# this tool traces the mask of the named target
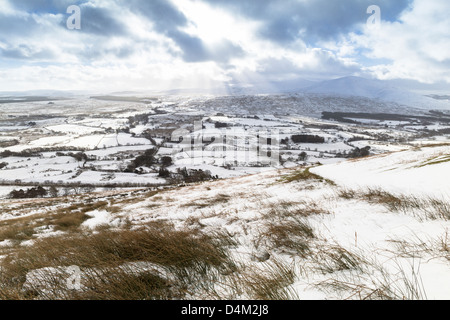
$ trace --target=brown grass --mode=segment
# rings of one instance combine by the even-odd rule
[[[31,226],[27,224],[14,224],[14,225],[3,227],[0,228],[0,241],[8,240],[21,241],[29,240],[33,238],[35,233],[34,228]]]
[[[296,218],[297,219],[291,218],[291,219],[268,221],[266,224],[265,230],[261,233],[259,238],[257,239],[256,246],[259,246],[262,242],[273,249],[298,255],[305,258],[310,252],[310,246],[309,244],[310,240],[315,238],[313,230],[304,219]]]
[[[367,262],[363,257],[342,247],[338,245],[328,245],[324,246],[321,246],[311,257],[315,264],[315,269],[323,274],[327,274],[337,272],[349,270],[361,270],[363,265],[365,265]]]
[[[122,210],[123,209],[119,206],[110,206],[106,208],[106,211],[110,212],[108,213],[116,214],[121,212]]]
[[[329,212],[321,207],[317,203],[302,201],[298,202],[290,201],[279,201],[265,206],[269,207],[268,213],[263,215],[266,219],[270,219],[276,217],[282,219],[292,217],[296,218],[301,217],[305,218],[310,216],[324,214],[329,214]]]
[[[231,197],[230,195],[222,194],[218,194],[217,196],[210,198],[200,200],[186,203],[181,206],[185,208],[192,207],[196,209],[201,209],[206,208],[217,205],[224,204],[230,201]]]
[[[65,231],[74,230],[78,228],[79,228],[82,223],[90,218],[91,217],[87,215],[83,212],[71,212],[73,213],[63,214],[59,214],[51,220],[51,223],[55,225],[55,230],[61,231]]]
[[[334,185],[334,182],[331,181],[320,176],[310,172],[310,168],[308,168],[304,170],[303,169],[295,172],[293,174],[283,177],[281,181],[285,183],[289,183],[299,181],[316,181],[328,183]]]
[[[379,204],[385,206],[389,211],[396,212],[401,212],[412,215],[420,219],[435,220],[439,219],[450,220],[450,203],[444,200],[431,197],[424,197],[420,198],[415,196],[407,195],[396,195],[379,188],[368,188],[364,190],[338,189],[337,194],[338,196],[345,199],[358,199],[366,201],[373,204]]]
[[[294,283],[296,276],[293,266],[288,266],[276,260],[272,262],[266,263],[261,266],[253,268],[251,271],[244,272],[240,275],[239,280],[240,284],[247,295],[253,299],[260,300],[285,300],[298,299],[297,294],[291,289],[291,285]]]
[[[213,279],[224,269],[233,269],[233,264],[227,254],[227,247],[233,243],[224,235],[200,235],[185,231],[177,231],[170,227],[160,228],[145,227],[139,230],[110,231],[104,230],[96,234],[78,234],[67,237],[58,237],[38,239],[32,247],[20,248],[1,262],[0,297],[22,295],[22,298],[32,297],[57,298],[54,292],[62,292],[60,298],[106,299],[137,298],[147,299],[170,298],[178,298],[190,291],[205,290],[214,283]],[[50,267],[54,268],[67,267],[73,265],[80,267],[85,273],[83,286],[86,288],[82,291],[70,292],[64,287],[64,283],[59,283],[51,295],[37,288],[33,290],[27,288],[27,292],[17,291],[24,284],[27,274],[31,271]],[[124,268],[124,264],[137,262],[150,263],[172,275],[168,278],[161,278],[161,274],[155,274],[151,271],[132,268]],[[44,282],[54,284],[49,275]],[[178,296],[173,296],[176,290]],[[175,291],[168,290],[173,287]]]

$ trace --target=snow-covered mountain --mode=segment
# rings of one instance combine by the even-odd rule
[[[390,81],[385,81],[352,76],[337,79],[324,81],[309,87],[303,90],[304,92],[343,96],[358,96],[387,101],[418,108],[429,109],[450,109],[450,101],[441,100],[437,100],[425,95],[417,93],[402,87],[397,87]]]

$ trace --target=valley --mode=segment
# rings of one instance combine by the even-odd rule
[[[449,187],[450,124],[446,111],[407,110],[404,114],[396,104],[387,112],[387,104],[371,100],[376,109],[361,105],[362,98],[286,95],[282,97],[261,95],[235,97],[176,96],[83,98],[8,104],[1,105],[0,134],[0,299],[179,299],[260,300],[399,299],[418,300],[447,298],[450,293],[442,284],[450,280],[448,230],[450,226]],[[308,112],[320,104],[323,112]]]
[[[229,178],[279,168],[335,163],[348,159],[407,149],[417,145],[443,143],[447,142],[450,129],[450,118],[439,113],[417,111],[415,116],[410,109],[406,115],[389,113],[359,113],[351,112],[360,109],[361,98],[336,98],[326,105],[323,98],[289,95],[281,98],[277,96],[207,97],[202,96],[186,97],[95,97],[91,99],[74,99],[31,102],[24,104],[3,104],[0,122],[0,185],[4,186],[2,196],[13,186],[54,186],[60,188],[60,194],[67,194],[76,187],[101,188],[165,186],[182,182],[186,178],[180,174],[181,170],[196,170],[211,178]],[[316,108],[320,104],[324,104],[324,112],[311,114],[308,108]],[[334,108],[344,108],[348,113],[333,113]],[[384,110],[384,102],[376,110]]]

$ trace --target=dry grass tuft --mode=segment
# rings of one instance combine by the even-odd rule
[[[234,243],[224,235],[202,235],[185,231],[177,231],[169,227],[159,229],[148,226],[139,230],[130,230],[118,231],[102,230],[95,234],[78,234],[70,236],[39,239],[30,247],[19,249],[5,258],[1,264],[0,283],[0,297],[13,297],[18,295],[24,298],[37,297],[47,299],[64,298],[97,299],[121,299],[136,298],[147,299],[170,298],[181,298],[189,292],[208,291],[222,270],[233,270],[234,265],[228,256],[227,247]],[[27,285],[25,291],[21,289],[27,281],[27,276],[34,270],[55,269],[77,265],[83,272],[83,290],[72,292],[67,289],[64,282],[55,282],[52,273],[42,275],[38,285]],[[142,263],[158,267],[166,276],[162,278],[161,273],[135,267],[123,268],[130,263]],[[46,291],[41,288],[42,283],[49,285],[52,290]]]
[[[316,181],[325,183],[333,185],[336,185],[333,181],[326,179],[316,174],[310,172],[310,168],[308,168],[304,170],[303,169],[295,172],[291,175],[290,175],[283,177],[281,181],[285,183],[288,183],[300,181]]]
[[[389,211],[396,212],[401,212],[412,215],[420,219],[435,220],[441,219],[446,220],[450,220],[450,203],[444,200],[431,197],[420,198],[415,196],[399,195],[395,195],[379,188],[368,188],[365,190],[340,189],[336,192],[338,196],[345,199],[358,199],[366,201],[373,204],[379,204],[385,206]]]
[[[52,218],[51,223],[55,225],[55,230],[62,231],[77,230],[75,229],[79,228],[82,223],[92,217],[87,215],[83,212],[73,212],[67,214],[61,213]]]
[[[336,272],[354,270],[362,270],[363,265],[367,264],[367,261],[362,256],[348,250],[338,245],[328,245],[324,246],[321,246],[318,251],[310,256],[312,260],[315,264],[315,269],[323,274],[330,274]]]
[[[280,250],[304,257],[306,257],[310,252],[310,248],[309,244],[310,240],[315,238],[313,230],[309,225],[306,220],[299,218],[290,218],[290,219],[270,221],[266,223],[265,231],[262,232],[257,240],[256,247],[263,243],[267,246],[276,250]]]
[[[293,266],[288,266],[276,260],[271,262],[265,263],[262,266],[253,268],[251,271],[243,272],[240,276],[240,283],[246,295],[253,299],[262,300],[287,300],[298,299],[298,296],[291,286],[294,282],[296,278],[296,273]]]
[[[0,230],[0,241],[10,240],[17,241],[24,241],[29,240],[34,238],[35,230],[34,232],[34,227],[31,226],[27,224],[13,224],[13,225],[1,227]]]
[[[275,217],[281,219],[293,217],[293,218],[304,217],[304,218],[316,215],[329,214],[329,212],[321,207],[316,203],[303,201],[301,202],[284,201],[280,201],[275,203],[267,205],[269,210],[264,216],[267,219],[271,219]]]
[[[202,209],[210,207],[217,205],[221,205],[225,204],[230,201],[231,197],[230,195],[224,194],[219,194],[214,197],[186,203],[181,206],[182,207],[187,208],[191,207],[197,209]]]

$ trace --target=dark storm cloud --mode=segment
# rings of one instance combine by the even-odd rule
[[[133,39],[133,31],[129,30],[121,15],[121,9],[130,11],[151,23],[155,31],[173,40],[180,49],[176,54],[186,62],[194,62],[213,61],[225,64],[235,57],[240,57],[245,54],[242,48],[228,40],[224,41],[213,48],[207,47],[202,39],[184,32],[183,28],[188,26],[189,20],[179,8],[169,0],[111,0],[111,5],[98,6],[98,1],[91,0],[9,0],[14,8],[30,14],[26,16],[0,16],[0,39],[7,43],[11,35],[24,38],[37,37],[41,31],[34,15],[55,14],[58,20],[58,28],[66,29],[66,21],[69,16],[66,12],[69,5],[80,5],[82,12],[82,28],[78,32],[103,38],[95,43],[96,49],[85,49],[81,56],[87,58],[102,58],[102,52],[106,52],[110,55],[116,52],[118,58],[129,57],[133,52],[133,48],[111,50],[104,47],[109,37],[115,36]],[[356,24],[365,22],[368,16],[366,10],[369,5],[376,4],[382,8],[382,16],[384,20],[392,20],[405,9],[411,0],[353,0],[341,1],[317,0],[313,1],[281,0],[201,0],[212,5],[252,20],[262,22],[257,34],[260,37],[282,45],[288,45],[298,39],[305,41],[308,45],[314,45],[317,41],[330,39],[338,35],[353,31]],[[18,55],[20,57],[20,50],[16,48]]]
[[[243,49],[227,40],[224,40],[213,48],[207,48],[202,41],[198,38],[176,30],[171,30],[168,34],[178,45],[181,48],[184,61],[191,62],[214,61],[220,63],[226,63],[232,58],[242,56],[244,53]]]
[[[184,14],[167,0],[153,0],[149,1],[145,0],[115,0],[120,5],[128,8],[135,13],[141,15],[154,23],[156,31],[163,33],[167,33],[187,25],[188,21]]]
[[[215,6],[227,8],[238,14],[263,22],[263,26],[259,29],[260,36],[278,43],[288,43],[299,38],[307,42],[315,42],[321,40],[328,40],[341,34],[347,33],[354,30],[355,25],[366,22],[368,17],[367,8],[371,5],[379,5],[382,11],[382,19],[386,21],[393,21],[403,10],[407,9],[412,0],[352,0],[340,1],[320,0],[308,1],[286,0],[281,1],[263,0],[203,0]]]
[[[212,49],[206,47],[202,39],[188,34],[179,29],[188,25],[188,18],[176,7],[170,1],[164,0],[155,0],[149,1],[137,0],[125,1],[117,0],[117,3],[123,4],[129,8],[135,13],[140,15],[153,23],[156,31],[163,34],[173,40],[182,51],[181,56],[185,62],[199,62],[208,61],[225,62],[233,57],[242,55],[244,51],[240,47],[229,42],[225,41],[216,48]]]
[[[184,61],[189,62],[200,62],[210,59],[210,56],[203,42],[200,38],[192,36],[184,32],[180,31],[180,28],[186,26],[188,21],[185,15],[177,8],[168,1],[164,0],[143,1],[141,0],[130,0],[126,5],[135,13],[152,22],[156,31],[170,38],[178,45],[182,52],[181,55]],[[118,0],[119,3],[123,3],[123,1]]]
[[[123,36],[129,33],[125,24],[121,21],[116,12],[106,8],[101,8],[95,7],[89,4],[82,4],[81,7],[82,27],[80,31],[84,33],[93,34],[100,36],[110,37],[111,36]],[[63,27],[67,26],[66,25],[66,20],[63,21]]]
[[[183,32],[176,30],[170,30],[165,34],[175,41],[182,51],[182,56],[184,61],[189,62],[199,62],[207,60],[210,58],[209,53],[203,43],[201,39],[189,35]]]

